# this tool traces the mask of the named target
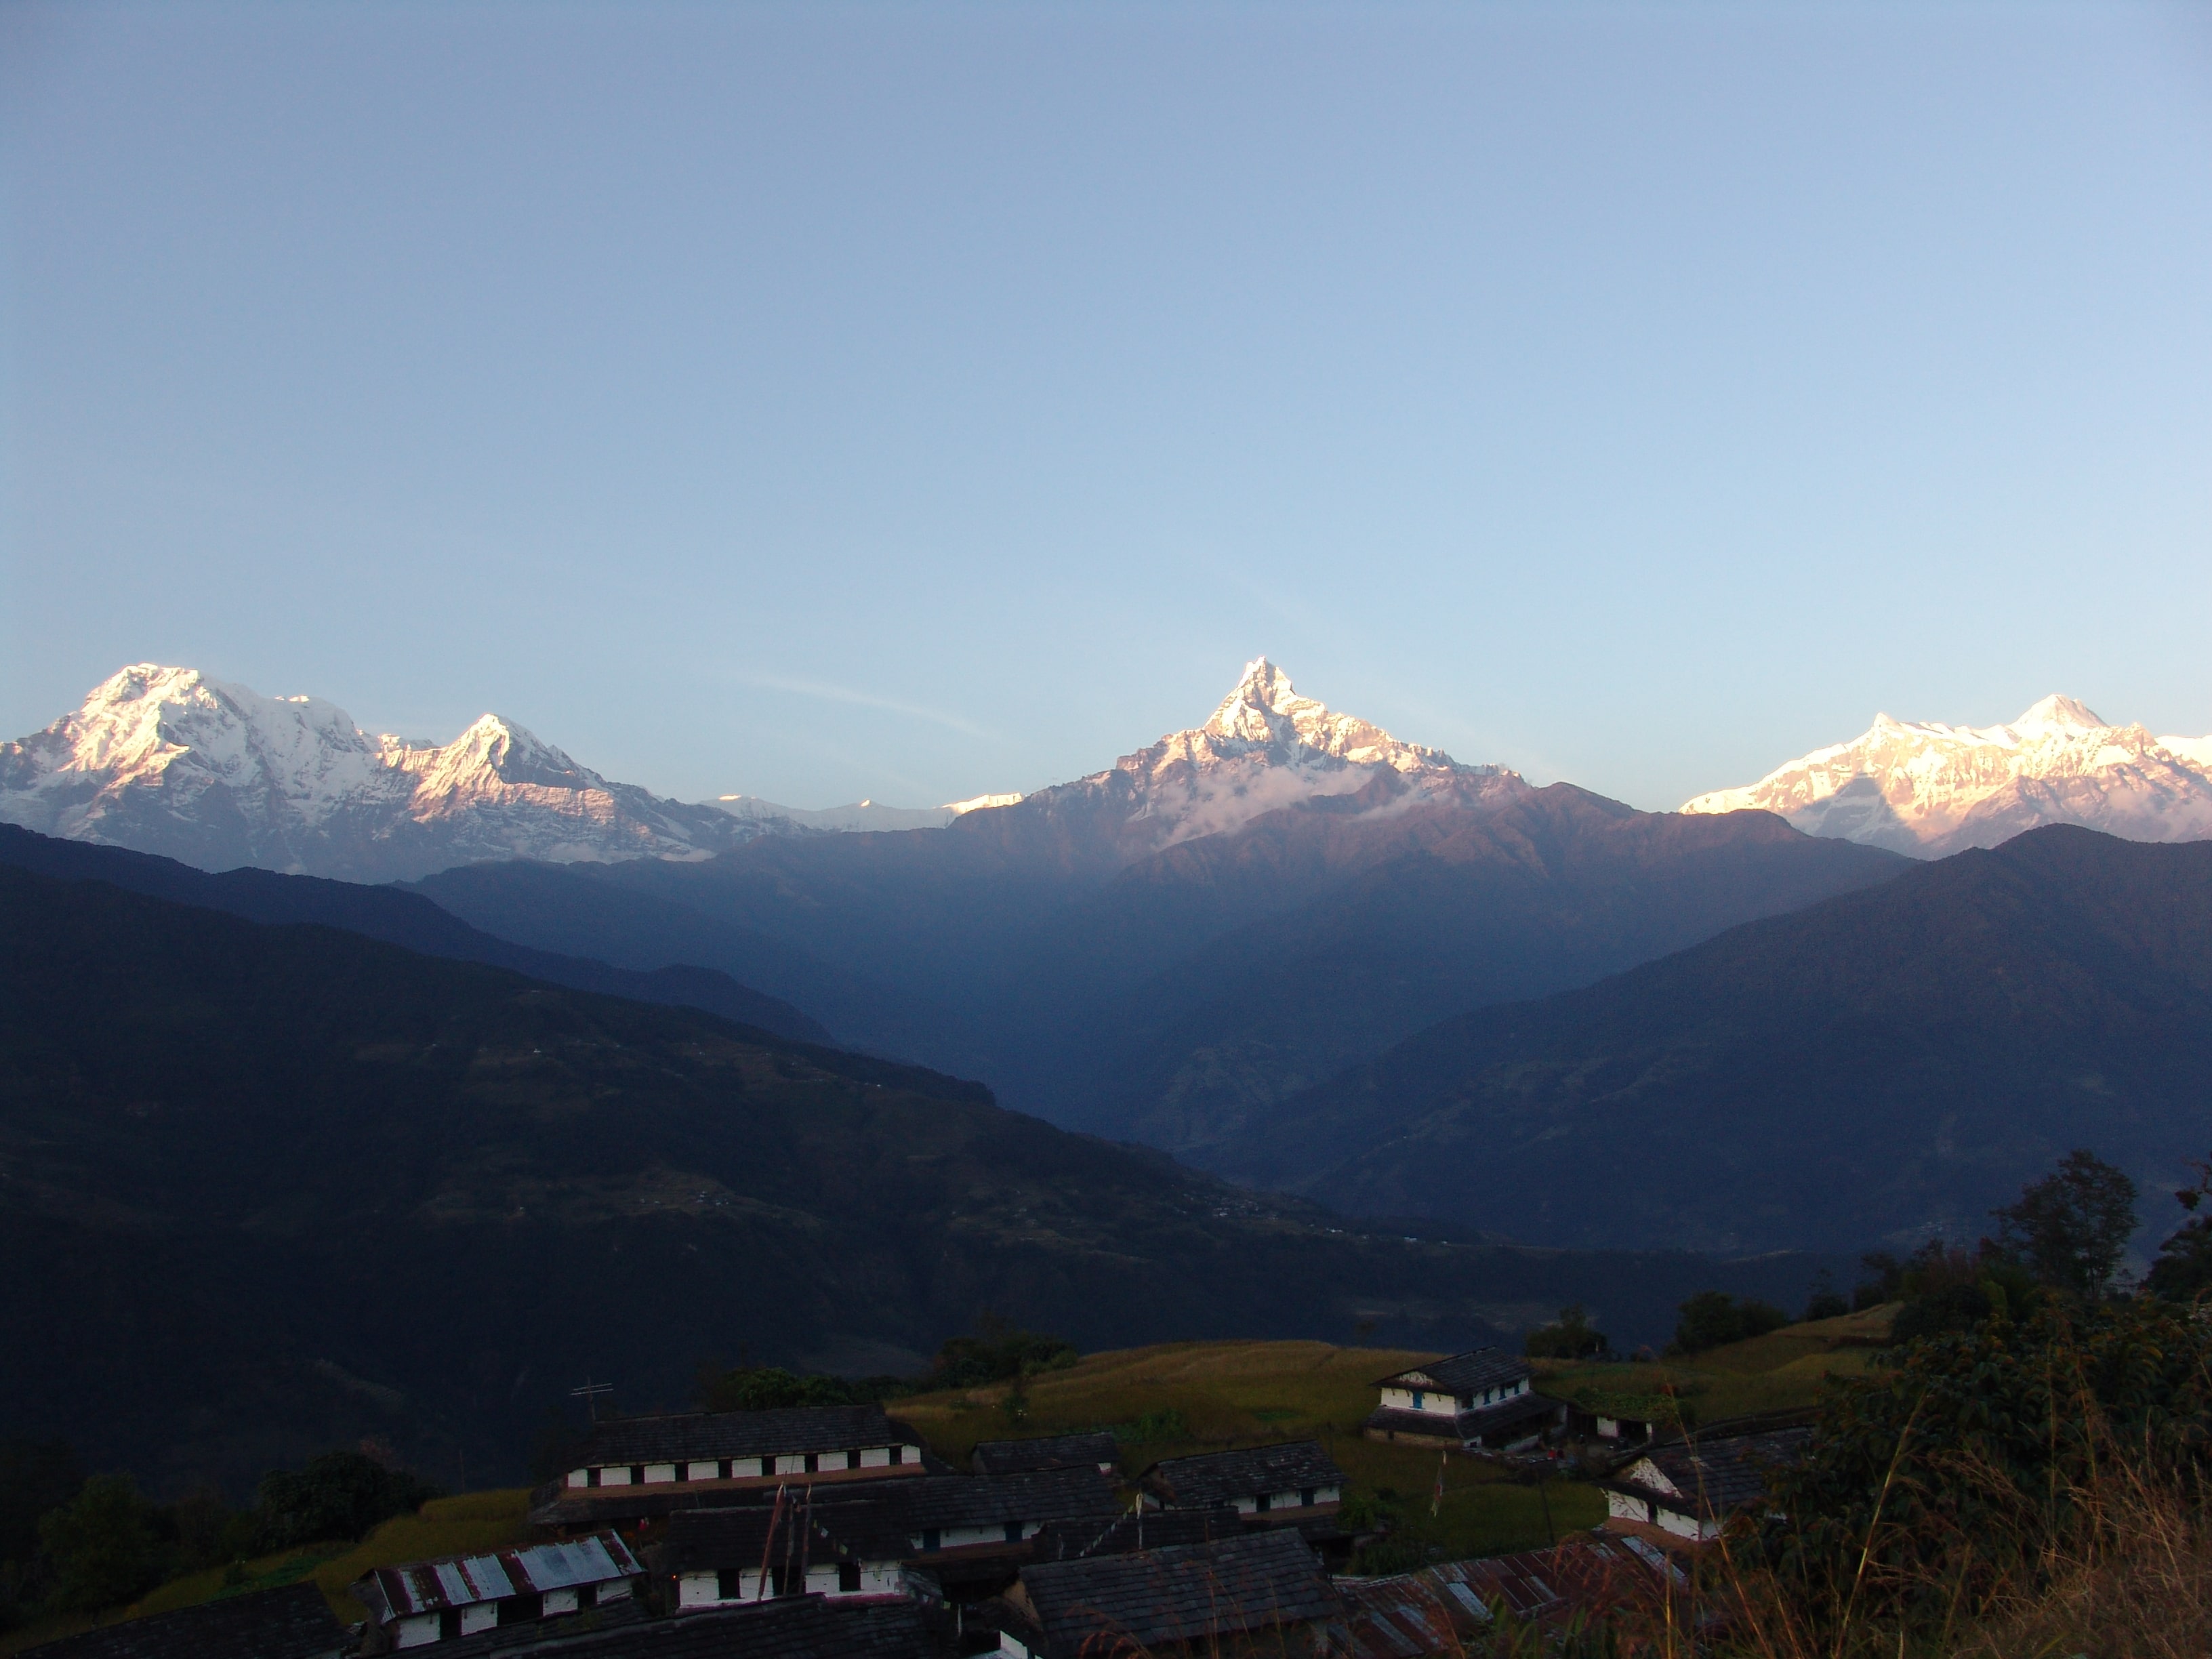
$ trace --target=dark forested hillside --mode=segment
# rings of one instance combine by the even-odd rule
[[[401,890],[243,867],[212,874],[167,858],[101,845],[46,836],[0,823],[0,864],[68,879],[105,881],[131,890],[269,923],[319,922],[430,955],[507,968],[551,983],[644,1001],[692,1006],[797,1041],[829,1044],[835,1039],[819,1022],[781,1000],[752,989],[723,972],[679,961],[643,971],[529,948],[477,930],[434,903]]]
[[[2070,827],[2052,827],[1917,869],[1885,885],[1745,927],[1583,990],[1444,1021],[1354,1073],[1287,1103],[1283,1117],[1218,1159],[1238,1177],[1310,1193],[1357,1212],[1419,1214],[1553,1244],[1632,1246],[1661,1241],[1725,1249],[1847,1247],[1865,1238],[1939,1226],[1972,1237],[1989,1212],[2070,1147],[2089,1146],[2152,1188],[2212,1147],[2212,843],[2142,845]]]
[[[545,1413],[586,1376],[614,1383],[628,1409],[683,1402],[696,1362],[711,1355],[867,1371],[908,1368],[986,1310],[1096,1346],[1189,1335],[1312,1335],[1461,1346],[1582,1299],[1628,1340],[1662,1334],[1674,1301],[1707,1283],[1794,1299],[1813,1264],[1766,1260],[1726,1268],[1686,1256],[1587,1257],[1365,1237],[1304,1206],[1237,1194],[1158,1158],[1071,1134],[997,1107],[977,1085],[734,1026],[706,1014],[552,988],[495,968],[431,958],[322,926],[264,926],[119,890],[0,867],[0,1388],[17,1432],[66,1437],[94,1467],[125,1465],[162,1488],[213,1475],[233,1485],[327,1444],[374,1434],[441,1478],[516,1478]]]
[[[1895,855],[1804,836],[1765,813],[1698,817],[1643,813],[1566,785],[1536,791],[1516,779],[1491,780],[1472,800],[1415,800],[1387,773],[1358,793],[1307,802],[1117,864],[1099,834],[1080,834],[1069,801],[1038,797],[1013,808],[968,815],[946,830],[761,840],[708,861],[577,867],[482,866],[442,872],[416,888],[483,929],[532,945],[644,969],[676,960],[709,963],[810,1010],[849,1041],[987,1079],[1010,1103],[1051,1120],[1194,1155],[1267,1118],[1273,1102],[1365,1060],[1431,1022],[1464,1010],[1579,985],[1741,923],[1893,877],[1909,864]]]

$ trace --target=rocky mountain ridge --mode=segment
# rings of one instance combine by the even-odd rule
[[[2155,737],[2139,724],[2114,726],[2072,697],[2044,697],[2009,724],[1982,728],[1899,720],[1881,713],[1865,734],[1789,761],[1753,785],[1702,794],[1682,805],[1686,814],[1759,810],[1775,811],[1809,835],[1849,840],[1922,857],[1939,857],[1971,847],[1992,847],[2028,830],[2051,823],[2074,823],[2139,842],[2175,842],[2212,837],[2212,738]]]

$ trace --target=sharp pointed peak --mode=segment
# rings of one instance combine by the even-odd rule
[[[2011,723],[2016,727],[2048,726],[2058,726],[2094,729],[2106,727],[2109,723],[2078,700],[2054,693],[2040,699]]]

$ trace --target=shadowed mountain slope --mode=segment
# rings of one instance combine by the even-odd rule
[[[1644,814],[1565,784],[1539,790],[1512,776],[1485,774],[1420,792],[1385,769],[1356,789],[1318,796],[1118,864],[1098,850],[1125,838],[1112,788],[1041,793],[1010,808],[970,813],[945,830],[763,840],[708,861],[594,866],[488,866],[445,872],[415,887],[480,928],[539,946],[643,968],[673,960],[707,962],[815,1012],[851,1042],[986,1079],[1009,1103],[1060,1122],[1198,1156],[1293,1093],[1454,1012],[1582,984],[1743,922],[1887,878],[1910,866],[1893,854],[1803,836],[1765,813],[1706,817]]]
[[[624,1409],[682,1403],[697,1360],[710,1355],[862,1370],[908,1368],[986,1310],[1098,1346],[1200,1335],[1352,1335],[1449,1348],[1514,1329],[1573,1299],[1605,1310],[1627,1340],[1660,1334],[1673,1303],[1706,1284],[1795,1300],[1815,1264],[1773,1259],[1728,1267],[1684,1255],[1583,1256],[1364,1236],[1307,1205],[1239,1194],[1151,1154],[1085,1139],[996,1107],[978,1085],[863,1056],[785,1042],[698,1012],[585,994],[315,926],[265,926],[120,890],[0,867],[0,1388],[18,1433],[67,1437],[94,1467],[126,1466],[163,1491],[212,1474],[238,1491],[264,1468],[372,1434],[440,1477],[513,1480],[546,1412],[586,1376],[616,1383]]]
[[[1719,938],[1579,991],[1456,1017],[1421,1033],[1365,1066],[1288,1102],[1266,1130],[1217,1155],[1214,1166],[1260,1184],[1303,1191],[1356,1212],[1416,1214],[1554,1245],[1630,1247],[1658,1240],[1724,1249],[1825,1248],[1937,1227],[1969,1238],[1988,1227],[1987,1212],[2072,1146],[2090,1146],[2151,1187],[2212,1144],[2212,844],[2145,845],[2055,825]]]
[[[0,863],[63,879],[104,881],[135,892],[213,909],[264,923],[321,923],[433,956],[508,969],[553,984],[641,1001],[695,1007],[794,1041],[831,1045],[836,1040],[820,1023],[780,999],[755,991],[718,970],[679,963],[641,971],[528,948],[477,930],[422,896],[394,889],[244,868],[211,874],[166,858],[90,843],[61,840],[0,823]]]

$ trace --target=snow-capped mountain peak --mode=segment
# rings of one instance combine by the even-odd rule
[[[2212,739],[2153,737],[2140,725],[2113,726],[2076,699],[2046,696],[2008,724],[1981,728],[1902,720],[1883,714],[1856,739],[1814,750],[1751,785],[1697,796],[1680,810],[1700,813],[1760,809],[1778,812],[1810,834],[1844,838],[1927,857],[1997,842],[2043,823],[2071,822],[2137,840],[2190,840],[2212,835]]]
[[[521,856],[561,860],[653,856],[700,858],[763,833],[761,828],[607,781],[513,722],[487,714],[448,744],[426,744],[363,732],[337,705],[309,696],[270,697],[188,668],[138,663],[96,686],[79,708],[21,742],[0,744],[0,818],[49,834],[131,847],[216,870],[241,865],[372,879],[411,877],[472,860]]]
[[[1203,725],[1167,734],[1103,772],[1030,796],[1018,810],[1078,817],[1099,828],[1123,859],[1231,830],[1267,813],[1325,798],[1363,796],[1358,812],[1395,812],[1428,799],[1449,797],[1463,805],[1493,799],[1523,788],[1516,775],[1500,767],[1462,765],[1439,749],[1402,742],[1381,728],[1297,693],[1287,674],[1263,656],[1247,665],[1235,685]]]
[[[2102,729],[2110,724],[2075,699],[2055,694],[2040,699],[2011,723],[2012,729],[2021,732],[2051,730],[2055,728]]]
[[[1237,684],[1198,731],[1218,745],[1247,744],[1304,752],[1356,764],[1382,764],[1406,773],[1435,767],[1454,768],[1456,764],[1442,750],[1401,742],[1365,720],[1336,713],[1318,701],[1297,694],[1289,676],[1262,656],[1247,665]]]

